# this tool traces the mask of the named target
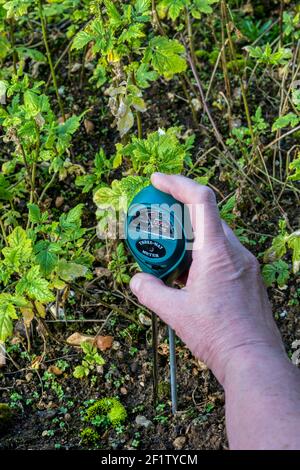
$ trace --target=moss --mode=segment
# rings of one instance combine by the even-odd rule
[[[168,382],[164,381],[163,381],[158,384],[158,397],[161,399],[165,398],[169,398],[170,394],[170,385]]]
[[[87,445],[91,445],[95,446],[98,442],[99,444],[100,436],[97,431],[89,427],[87,427],[82,430],[80,434],[82,444]]]
[[[106,416],[113,427],[118,425],[126,419],[127,415],[126,409],[120,402],[117,398],[112,397],[110,398],[103,398],[97,401],[91,406],[86,410],[85,421],[90,422],[94,421],[99,416]]]
[[[1,431],[8,427],[10,424],[13,417],[13,413],[11,409],[8,404],[4,403],[0,403],[0,429]]]

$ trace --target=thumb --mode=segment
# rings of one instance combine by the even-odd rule
[[[139,302],[160,316],[161,319],[172,327],[176,327],[176,318],[182,310],[183,302],[185,293],[184,291],[166,286],[163,281],[150,274],[142,273],[138,273],[131,279],[130,286],[131,290],[138,298]]]

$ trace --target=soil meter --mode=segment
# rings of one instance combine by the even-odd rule
[[[151,274],[163,280],[169,284],[187,270],[191,261],[191,250],[189,244],[192,240],[193,236],[188,210],[185,206],[170,195],[160,191],[151,185],[143,189],[135,196],[128,209],[125,225],[125,235],[129,249],[143,271]],[[170,373],[171,385],[172,410],[174,414],[177,409],[175,342],[174,332],[169,326]],[[157,316],[152,313],[152,326],[154,358],[154,402],[157,396],[158,373],[157,368]]]

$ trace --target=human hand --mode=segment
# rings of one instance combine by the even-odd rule
[[[199,204],[203,205],[204,215],[204,222],[199,228],[191,212],[191,221],[194,229],[195,241],[202,240],[201,246],[193,251],[192,261],[185,288],[179,289],[166,286],[161,280],[149,274],[143,273],[136,274],[131,281],[130,286],[140,303],[159,315],[162,320],[172,327],[196,357],[205,362],[222,384],[225,380],[226,368],[232,357],[243,353],[243,349],[273,348],[277,351],[283,351],[282,342],[273,318],[266,291],[260,273],[259,265],[255,257],[242,245],[229,227],[220,219],[214,193],[211,189],[182,176],[153,173],[151,182],[157,189],[170,194],[179,201],[190,205]]]

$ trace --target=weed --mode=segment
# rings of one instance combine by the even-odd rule
[[[101,355],[97,352],[97,348],[88,342],[81,343],[81,347],[85,355],[82,361],[81,365],[77,366],[74,370],[73,374],[75,378],[80,379],[88,376],[91,372],[95,370],[96,366],[102,366],[105,362]]]

